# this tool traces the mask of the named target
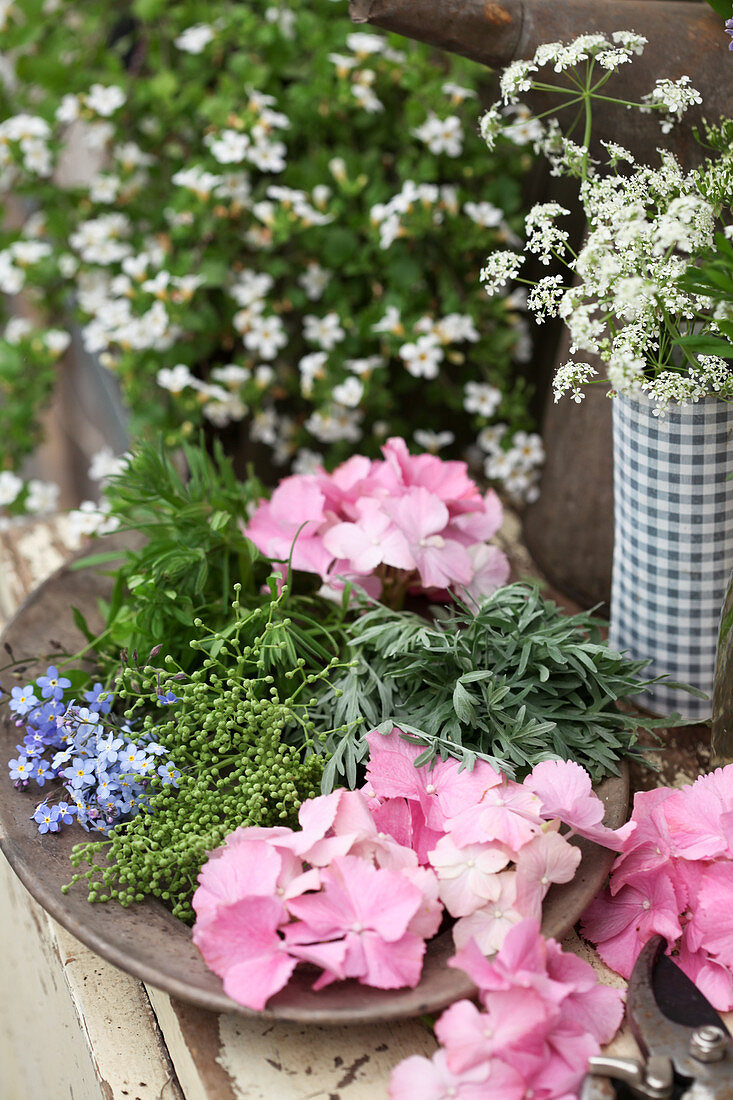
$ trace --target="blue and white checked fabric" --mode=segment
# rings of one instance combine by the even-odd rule
[[[649,399],[620,396],[613,400],[615,530],[609,643],[612,648],[627,652],[635,659],[652,659],[646,674],[651,677],[664,674],[712,694],[718,626],[723,599],[733,563],[733,480],[726,480],[733,471],[733,405],[714,398],[681,407],[669,406],[663,418],[654,417]],[[689,722],[710,718],[712,704],[661,684],[636,699],[640,706],[662,715],[678,710]]]

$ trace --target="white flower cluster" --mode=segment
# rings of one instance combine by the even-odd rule
[[[14,242],[0,253],[0,292],[10,295],[15,295],[22,289],[26,282],[27,269],[51,255],[52,251],[51,246],[42,241],[21,239]]]
[[[26,512],[35,515],[42,515],[51,513],[56,509],[59,493],[59,489],[56,484],[35,479],[24,482],[22,478],[8,470],[2,470],[0,474],[0,508],[7,508],[15,503],[25,490],[24,508]],[[0,518],[0,531],[8,526],[8,516],[3,514]]]
[[[445,348],[450,345],[466,342],[477,342],[480,337],[472,319],[467,316],[459,314],[450,314],[436,321],[427,316],[420,319],[413,326],[418,338],[413,342],[403,344],[399,349],[399,354],[408,373],[417,378],[433,379],[438,377],[440,366],[445,356]]]
[[[733,399],[733,374],[725,361],[715,356],[699,355],[697,367],[692,367],[687,375],[669,371],[660,372],[655,378],[645,381],[642,387],[650,400],[654,402],[653,415],[663,418],[670,403],[696,403],[710,395],[714,395],[722,399],[729,400]]]
[[[219,164],[229,165],[249,162],[262,172],[279,173],[285,168],[287,151],[284,142],[273,138],[273,132],[289,128],[289,120],[282,113],[272,109],[276,102],[274,97],[250,90],[248,104],[255,117],[248,129],[226,128],[208,133],[204,140],[213,157]]]
[[[429,150],[436,155],[442,154],[455,158],[461,155],[463,148],[464,135],[460,119],[453,114],[441,120],[437,115],[431,113],[422,125],[413,130],[413,134],[426,144]]]
[[[0,123],[0,170],[2,170],[2,183],[4,190],[12,183],[15,160],[13,153],[14,148],[24,169],[31,174],[48,178],[52,172],[52,159],[48,144],[51,133],[48,123],[43,119],[34,115],[20,114],[6,119]]]
[[[430,183],[418,184],[411,180],[406,180],[399,192],[386,203],[372,206],[370,216],[372,224],[379,228],[380,244],[383,249],[389,248],[396,239],[410,235],[409,226],[405,224],[405,219],[414,213],[427,212],[433,224],[438,225],[442,224],[446,212],[455,216],[459,208],[456,188],[451,185],[440,186]]]
[[[328,53],[328,58],[334,65],[340,79],[347,80],[350,93],[357,105],[368,114],[377,114],[384,111],[384,105],[375,92],[373,87],[378,75],[372,66],[375,60],[380,57],[399,64],[406,59],[403,52],[391,48],[385,38],[379,35],[362,32],[355,32],[347,36],[346,43],[352,54]]]
[[[213,27],[207,24],[199,23],[185,29],[174,39],[174,43],[181,51],[196,55],[202,53],[207,45],[215,38],[215,31]]]
[[[483,467],[487,479],[501,482],[505,490],[516,504],[532,503],[539,497],[539,479],[545,456],[542,441],[538,434],[518,430],[507,444],[507,424],[500,423],[482,429],[477,438],[477,444],[484,456]]]
[[[650,391],[662,411],[669,400],[697,400],[702,393],[720,390],[710,369],[683,368],[660,347],[660,334],[671,320],[679,333],[693,325],[705,301],[681,288],[679,281],[692,257],[706,252],[714,243],[715,209],[712,202],[699,193],[696,173],[685,173],[672,155],[663,153],[660,168],[637,167],[628,175],[589,179],[582,185],[581,194],[590,230],[577,259],[569,265],[580,281],[564,290],[559,277],[543,280],[531,291],[528,302],[538,320],[558,314],[565,319],[572,338],[571,350],[597,353],[606,364],[607,379],[618,392]],[[582,385],[596,373],[587,363],[569,363],[558,370],[554,384],[555,400],[568,393],[574,401],[582,400]],[[650,379],[649,364],[656,364]]]

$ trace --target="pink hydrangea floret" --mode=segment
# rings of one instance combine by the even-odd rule
[[[613,1037],[623,1017],[622,993],[599,984],[590,965],[541,935],[538,923],[527,919],[512,927],[495,957],[487,960],[472,940],[450,963],[466,971],[477,986],[480,1008],[466,1000],[453,1004],[436,1023],[435,1032],[443,1047],[430,1059],[415,1057],[407,1059],[393,1070],[389,1092],[390,1100],[412,1100],[419,1082],[422,1096],[520,1100],[531,1095],[553,1100],[575,1096],[586,1071],[588,1059]]]
[[[336,593],[347,580],[361,585],[378,598],[384,586],[398,592],[425,590],[435,594],[453,590],[480,600],[509,580],[509,563],[503,551],[489,543],[503,521],[502,505],[493,490],[482,495],[463,462],[446,461],[430,454],[411,456],[403,439],[391,438],[382,449],[384,459],[373,461],[357,455],[329,474],[324,471],[284,478],[268,500],[261,501],[244,532],[270,558],[292,562],[293,568],[320,575],[326,593]]]
[[[599,953],[608,965],[627,978],[644,943],[655,933],[667,938],[668,952],[676,952],[678,963],[720,1012],[733,1009],[733,802],[733,765],[727,765],[681,789],[663,788],[636,794],[631,820],[634,829],[626,836],[612,871],[608,889],[589,906],[583,917],[582,931],[597,947]]]

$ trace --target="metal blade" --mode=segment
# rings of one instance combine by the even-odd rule
[[[644,947],[634,967],[628,991],[628,1017],[633,1035],[645,1056],[659,1055],[670,1058],[678,1074],[683,1077],[694,1078],[701,1076],[702,1065],[689,1054],[689,1043],[694,1028],[710,1024],[720,1028],[728,1035],[728,1031],[719,1015],[693,983],[674,962],[663,954],[665,943],[664,937],[654,936]]]

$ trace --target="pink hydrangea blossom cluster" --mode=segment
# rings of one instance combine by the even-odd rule
[[[652,935],[659,934],[667,938],[670,951],[677,949],[677,962],[719,1011],[733,1009],[733,764],[698,778],[693,784],[680,789],[664,788],[636,794],[631,821],[636,827],[629,833],[612,870],[609,887],[584,913],[582,932],[596,945],[600,956],[613,969],[628,979],[639,951]]]
[[[543,939],[536,921],[526,920],[510,929],[499,952],[490,960],[485,958],[472,940],[449,963],[466,971],[478,988],[481,1008],[466,999],[453,1004],[439,1019],[434,1030],[443,1047],[430,1059],[416,1055],[401,1062],[391,1074],[389,1100],[438,1100],[447,1096],[462,1100],[524,1100],[528,1095],[549,1100],[574,1100],[590,1056],[613,1037],[624,1015],[621,992],[599,984],[591,966],[571,953],[565,953],[556,941]]]
[[[463,948],[472,938],[486,955],[499,949],[509,929],[526,918],[540,920],[543,899],[552,884],[572,880],[582,855],[568,840],[574,832],[618,851],[624,836],[603,826],[604,806],[592,789],[590,776],[578,763],[556,760],[541,762],[520,784],[503,776],[484,761],[478,760],[471,771],[462,768],[457,760],[437,761],[432,768],[414,766],[421,749],[394,730],[387,737],[373,731],[368,738],[370,748],[366,790],[377,826],[416,853],[421,864],[429,864],[437,875],[440,901],[455,920],[453,935],[457,948]],[[571,827],[569,834],[558,833],[561,822]]]
[[[375,461],[356,455],[332,471],[286,477],[268,500],[260,502],[244,532],[266,556],[276,560],[291,560],[293,568],[320,575],[327,592],[342,589],[344,580],[359,584],[373,596],[395,602],[406,590],[459,591],[480,600],[509,579],[509,561],[500,549],[487,543],[499,529],[503,515],[501,503],[493,489],[482,495],[463,462],[443,460],[432,454],[411,455],[403,438],[390,438],[382,449],[385,459]]]
[[[239,1002],[259,1011],[287,982],[300,960],[321,968],[314,989],[348,977],[379,988],[415,987],[420,978],[426,941],[437,933],[445,909],[455,918],[454,939],[460,949],[473,940],[484,953],[496,952],[512,927],[527,918],[540,920],[542,901],[551,883],[571,880],[581,853],[556,831],[562,819],[575,831],[618,849],[620,838],[602,825],[603,805],[592,791],[589,775],[576,764],[557,761],[542,762],[521,785],[505,778],[480,759],[470,772],[455,760],[439,761],[431,768],[414,766],[420,750],[394,729],[388,736],[372,732],[366,785],[362,791],[341,790],[304,802],[299,811],[299,831],[283,827],[238,829],[210,857],[201,872],[193,903],[197,916],[193,937],[206,962],[223,980],[226,993]]]
[[[259,1011],[286,984],[300,960],[322,968],[314,989],[348,977],[385,990],[418,984],[427,940],[436,934],[444,912],[437,898],[438,882],[432,870],[419,866],[416,853],[379,830],[362,792],[341,790],[303,802],[299,812],[300,829],[250,827],[234,831],[203,867],[193,902],[197,917],[192,935],[208,966],[222,977],[225,991],[236,1001]]]

